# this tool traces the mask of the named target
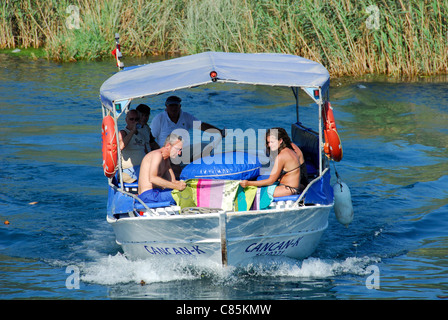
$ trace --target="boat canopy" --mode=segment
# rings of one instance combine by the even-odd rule
[[[243,84],[277,86],[296,88],[301,88],[317,103],[322,103],[322,97],[326,96],[329,86],[329,74],[325,67],[318,63],[295,55],[272,53],[241,53],[206,52],[202,53],[124,69],[113,76],[103,83],[100,90],[100,97],[103,105],[111,110],[116,103],[124,102],[126,104],[135,98],[156,95],[181,89],[189,88],[214,82],[222,82]]]

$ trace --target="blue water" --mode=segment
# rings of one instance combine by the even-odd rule
[[[334,167],[351,189],[355,217],[348,229],[340,225],[331,212],[329,225],[316,252],[306,260],[264,260],[239,268],[220,269],[213,266],[194,267],[188,264],[157,265],[144,261],[127,261],[116,244],[112,229],[106,222],[106,179],[102,173],[99,88],[106,79],[116,72],[113,62],[82,62],[63,64],[0,55],[0,299],[168,299],[172,300],[211,299],[291,300],[300,299],[446,299],[448,295],[448,94],[448,77],[433,77],[404,82],[385,78],[333,79],[331,90],[331,99],[344,149],[344,159]],[[184,110],[192,112],[204,121],[223,127],[245,130],[281,126],[288,129],[295,118],[294,100],[291,91],[256,87],[213,87],[181,92]],[[301,95],[300,121],[306,122],[314,119],[311,102]],[[143,101],[152,107],[152,117],[163,109],[164,95]]]

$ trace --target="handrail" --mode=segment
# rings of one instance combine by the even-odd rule
[[[325,174],[330,168],[328,167],[326,168],[325,168],[321,175],[320,175],[309,183],[305,189],[302,192],[298,199],[294,202],[293,206],[297,206],[298,208],[298,204],[302,199],[305,195],[306,193],[312,185],[322,178]]]
[[[149,211],[150,209],[144,202],[144,201],[139,198],[139,197],[134,194],[124,191],[124,189],[118,187],[111,182],[112,180],[112,178],[109,178],[108,184],[115,190],[133,198],[135,200],[136,200],[142,204],[145,209]]]

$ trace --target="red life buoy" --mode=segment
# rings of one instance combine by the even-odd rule
[[[116,136],[115,127],[115,122],[112,116],[107,116],[103,118],[102,125],[102,142],[103,164],[103,168],[105,176],[109,178],[114,176],[117,168],[117,163],[118,157]]]
[[[333,109],[328,101],[326,101],[323,108],[322,112],[324,121],[324,137],[325,135],[324,151],[328,157],[338,162],[342,159],[343,154],[341,142],[340,138],[338,134],[334,117],[333,113]]]

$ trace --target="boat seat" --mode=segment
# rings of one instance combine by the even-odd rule
[[[125,191],[130,193],[137,194],[138,192],[138,181],[134,181],[136,182],[128,183],[124,182],[124,187]],[[120,185],[118,177],[118,171],[113,178],[112,183],[116,186],[118,187]]]
[[[134,181],[136,182],[128,183],[124,183],[123,185],[126,192],[132,193],[137,195],[138,193],[138,181]],[[145,203],[146,206],[151,209],[161,208],[165,207],[169,207],[172,203],[168,202],[170,201],[166,201],[164,202],[159,202]],[[143,211],[147,209],[138,201],[138,200],[134,200],[134,209],[138,211]],[[118,186],[118,172],[113,179],[113,183],[117,186]]]
[[[164,201],[166,202],[157,202],[145,203],[148,208],[152,209],[168,207],[173,204],[168,201]],[[294,195],[279,197],[274,197],[272,201],[272,202],[291,201],[295,202],[300,196],[300,194],[296,195]],[[134,182],[132,183],[124,183],[124,187],[127,192],[136,193],[138,192],[138,182]],[[143,211],[146,209],[139,201],[135,201],[134,205],[134,209],[138,211]],[[267,175],[265,176],[259,176],[258,179],[265,179],[270,176]]]
[[[294,195],[279,197],[275,197],[273,198],[273,202],[288,201],[295,201],[293,202],[297,201],[300,196],[300,194],[296,195]]]
[[[164,201],[160,202],[145,202],[146,206],[151,209],[160,208],[170,207],[171,203],[170,201]],[[137,210],[143,210],[147,209],[139,202],[137,200],[134,204],[134,208]]]
[[[272,202],[289,201],[293,201],[295,202],[300,196],[300,194],[296,194],[298,195],[294,195],[279,197],[274,197],[272,201]],[[264,180],[268,178],[270,176],[268,175],[261,175],[256,179],[259,180]],[[307,166],[308,168],[308,165]]]
[[[125,191],[132,193],[133,193],[137,194],[138,192],[138,182],[134,182],[132,183],[124,183],[124,187]]]
[[[291,139],[300,149],[304,155],[305,161],[307,168],[308,178],[313,178],[317,177],[318,173],[319,163],[320,146],[319,139],[319,134],[311,129],[304,126],[299,122],[298,122],[291,125]]]

